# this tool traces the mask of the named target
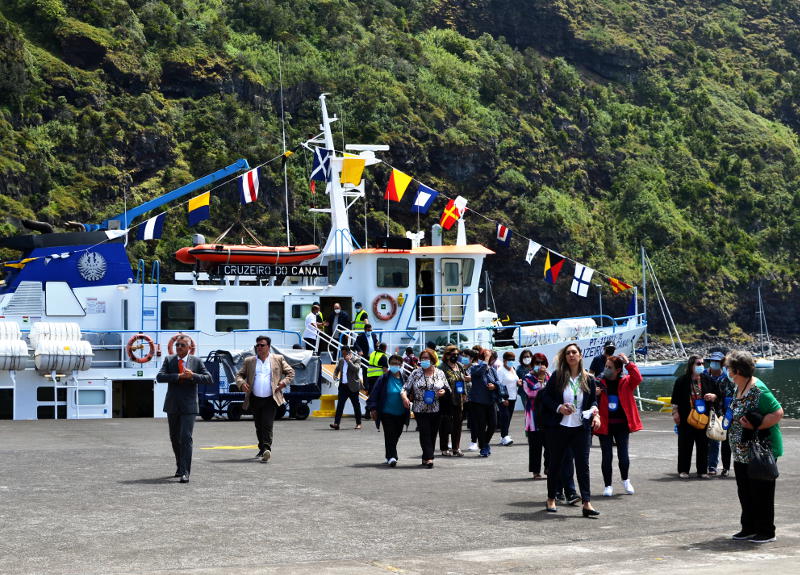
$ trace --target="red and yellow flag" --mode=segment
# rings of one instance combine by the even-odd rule
[[[386,190],[384,199],[393,201],[400,202],[412,178],[408,175],[393,168]]]
[[[614,294],[617,294],[621,292],[632,288],[633,286],[623,282],[613,277],[610,277],[606,279],[612,288]]]

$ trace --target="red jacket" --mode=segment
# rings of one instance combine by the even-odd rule
[[[626,367],[628,375],[621,377],[619,382],[618,391],[620,404],[626,416],[630,432],[635,432],[643,428],[638,409],[634,395],[634,391],[642,381],[642,377],[637,367],[633,362],[629,362]],[[600,378],[598,388],[601,392],[598,398],[598,405],[601,424],[599,428],[594,432],[597,435],[608,435],[608,429],[609,414],[608,403],[608,396],[602,388],[605,388],[605,380]]]

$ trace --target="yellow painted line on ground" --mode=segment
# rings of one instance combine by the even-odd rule
[[[251,449],[255,449],[259,447],[256,443],[252,445],[232,446],[224,446],[202,447],[199,449],[203,450],[234,450]]]

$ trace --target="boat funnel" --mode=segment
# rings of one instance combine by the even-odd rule
[[[431,231],[431,246],[441,246],[442,242],[443,234],[441,225],[437,223],[432,226]]]

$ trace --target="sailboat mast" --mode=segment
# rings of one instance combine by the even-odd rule
[[[646,350],[648,346],[647,312],[647,293],[646,274],[645,251],[643,244],[640,244],[642,273],[642,285],[643,307],[642,311],[645,324],[644,337],[644,346]]]
[[[282,78],[282,63],[280,50],[278,50],[279,77],[280,89],[281,122],[282,124],[282,152],[285,154],[287,150],[286,145],[285,115],[284,108],[284,98]],[[288,180],[287,163],[284,157],[283,166],[285,200],[286,222],[287,246],[291,246],[290,231],[289,209],[288,194]]]

